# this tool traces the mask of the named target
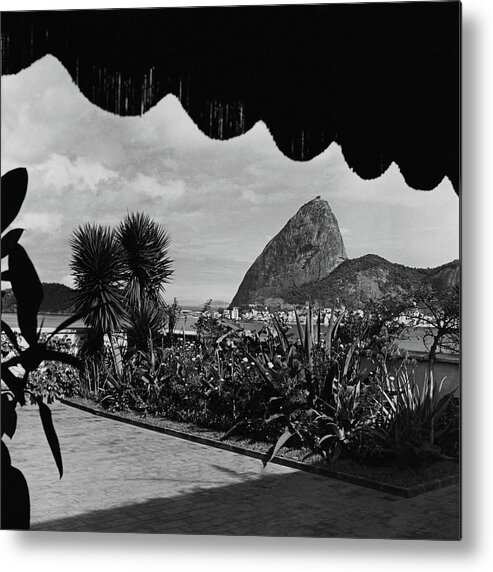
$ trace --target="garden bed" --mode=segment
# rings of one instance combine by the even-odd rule
[[[433,490],[454,484],[459,483],[459,463],[452,461],[441,461],[416,471],[395,465],[387,465],[378,467],[359,464],[347,459],[335,461],[330,466],[319,461],[307,462],[302,461],[308,450],[285,448],[271,462],[363,486],[403,497],[408,498]],[[171,421],[161,417],[149,415],[144,416],[132,411],[111,413],[103,409],[100,404],[91,400],[81,398],[61,399],[64,404],[101,416],[176,437],[261,459],[271,444],[240,437],[231,437],[222,441],[223,432],[203,428],[190,423]]]

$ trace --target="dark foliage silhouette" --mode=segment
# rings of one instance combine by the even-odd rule
[[[80,362],[73,356],[50,348],[49,343],[52,337],[81,317],[71,317],[58,326],[50,335],[41,339],[41,331],[38,327],[38,314],[43,297],[43,289],[37,273],[26,251],[18,242],[23,233],[23,229],[12,229],[2,236],[2,258],[8,259],[8,270],[2,271],[2,281],[10,281],[16,302],[18,326],[22,337],[26,343],[21,345],[16,334],[8,324],[1,322],[2,332],[7,338],[13,349],[11,353],[2,354],[2,364],[1,377],[7,388],[2,390],[1,399],[1,430],[2,440],[1,455],[2,499],[1,518],[1,529],[29,529],[30,507],[29,492],[25,478],[20,471],[13,466],[8,449],[3,440],[4,434],[12,440],[17,428],[17,405],[23,406],[26,402],[25,395],[30,373],[36,370],[43,361],[54,360],[78,367]],[[2,206],[1,227],[2,233],[12,224],[20,209],[26,194],[28,179],[26,168],[17,168],[2,176],[1,185],[1,200]],[[35,399],[38,405],[42,425],[60,475],[64,475],[60,446],[54,427],[50,410],[41,397]],[[24,372],[20,378],[17,372],[19,368]],[[17,368],[14,374],[13,367]]]

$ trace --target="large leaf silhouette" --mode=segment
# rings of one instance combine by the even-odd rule
[[[24,230],[17,228],[12,230],[5,235],[1,240],[1,257],[3,258],[9,255],[14,246],[17,244]]]
[[[79,369],[81,369],[82,365],[79,359],[73,355],[67,353],[49,349],[45,349],[43,353],[43,359],[45,360],[58,361]]]
[[[37,399],[43,428],[59,472],[61,478],[63,475],[63,465],[59,442],[53,424],[51,412],[48,406],[44,404],[41,398]]]
[[[16,402],[7,392],[1,394],[1,435],[5,434],[12,439],[13,436],[16,430],[17,423]]]
[[[43,297],[43,289],[37,273],[29,257],[24,249],[21,245],[16,244],[9,256],[9,263],[10,277],[12,288],[17,304],[17,314],[18,322],[21,333],[30,345],[36,344],[37,338],[37,316]]]
[[[278,439],[276,443],[266,452],[262,460],[264,468],[274,457],[277,453],[287,442],[294,434],[290,428],[286,428],[282,435]]]
[[[10,456],[7,448],[3,441],[1,443],[1,529],[22,530],[28,530],[30,526],[30,502],[29,491],[26,480],[20,471],[12,466]]]
[[[24,389],[27,381],[27,375],[23,378],[19,378],[12,373],[6,364],[2,364],[1,373],[1,377],[2,381],[6,384],[9,389],[14,395],[18,403],[23,406],[25,403]]]
[[[12,329],[9,324],[8,324],[2,320],[1,321],[1,331],[5,333],[9,340],[12,344],[18,353],[20,353],[21,349],[18,343],[16,335]]]
[[[24,168],[17,168],[6,173],[1,179],[1,230],[2,232],[10,225],[17,215],[21,207],[26,195],[28,180],[27,170]]]

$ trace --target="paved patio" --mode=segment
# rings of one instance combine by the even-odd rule
[[[23,471],[30,486],[32,530],[238,535],[375,538],[458,539],[460,534],[459,515],[459,486],[452,486],[409,499],[405,499],[335,480],[272,464],[264,469],[258,460],[105,419],[64,405],[54,405],[52,409],[55,426],[60,440],[64,464],[64,475],[61,481],[42,430],[37,408],[19,409],[18,429],[13,441],[6,439],[14,465]]]

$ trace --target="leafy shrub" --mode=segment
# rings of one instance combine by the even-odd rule
[[[69,398],[80,393],[79,384],[79,372],[72,367],[61,364],[57,362],[43,362],[37,370],[31,374],[29,381],[25,389],[29,392],[31,404],[36,404],[39,397],[46,403],[51,404],[65,397]]]
[[[66,397],[70,397],[80,394],[80,374],[79,370],[69,365],[63,364],[59,362],[51,362],[47,361],[41,363],[35,371],[32,371],[26,386],[26,391],[29,396],[31,404],[36,404],[39,397],[46,403],[51,404],[60,399]],[[58,335],[50,337],[45,334],[41,334],[39,339],[47,344],[48,348],[60,352],[64,350],[67,355],[73,355],[75,352],[75,347],[69,335],[67,336]]]
[[[352,384],[348,384],[334,379],[331,403],[324,402],[321,398],[319,402],[324,407],[320,410],[313,410],[315,417],[310,426],[311,438],[315,441],[310,444],[313,453],[319,454],[329,462],[336,460],[341,454],[345,448],[354,448],[357,443],[361,443],[361,437],[365,434],[375,421],[377,415],[376,408],[368,407],[367,403],[368,399],[366,394],[369,390],[359,382]]]
[[[120,386],[109,388],[102,393],[101,404],[104,408],[112,412],[127,411],[133,410],[138,411],[144,409],[145,406],[130,384],[124,384]]]
[[[160,348],[151,355],[141,354],[137,360],[137,369],[133,379],[133,386],[146,404],[146,411],[161,413],[175,420],[190,421],[211,427],[226,429],[239,417],[248,418],[256,416],[260,398],[261,388],[260,378],[251,364],[235,355],[233,348],[218,347],[214,353],[208,353],[201,345],[194,342],[188,342],[169,348]]]
[[[421,388],[409,379],[407,370],[403,369],[396,381],[396,385],[392,390],[384,388],[380,389],[383,397],[381,423],[371,432],[380,442],[385,452],[391,454],[398,463],[413,467],[417,467],[432,460],[443,457],[442,449],[438,443],[450,440],[458,427],[457,410],[453,410],[449,407],[454,397],[455,391],[439,399],[441,384],[437,393],[433,380],[427,378]],[[446,411],[450,417],[447,421],[444,416]]]

